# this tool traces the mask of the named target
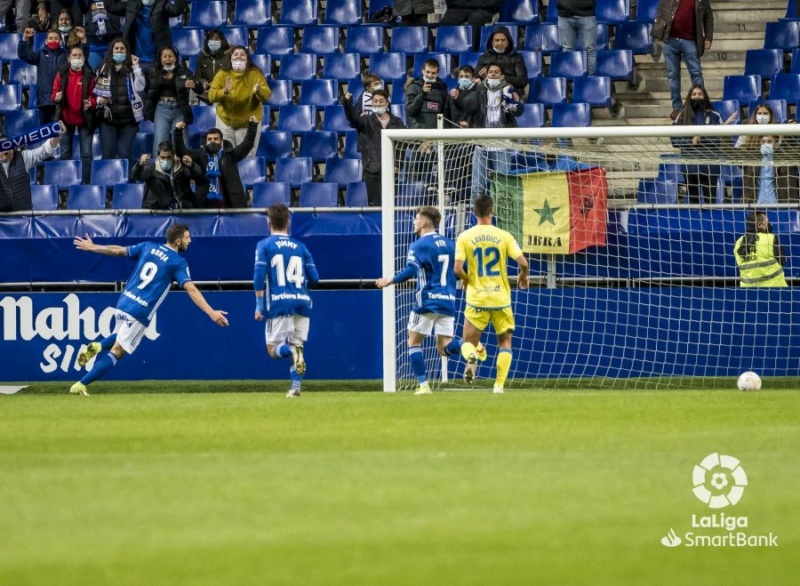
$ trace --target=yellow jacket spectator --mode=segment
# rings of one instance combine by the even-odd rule
[[[784,274],[785,255],[776,235],[771,233],[771,225],[768,221],[766,213],[762,212],[753,212],[748,216],[746,233],[737,240],[734,249],[735,258],[740,271],[741,278],[740,287],[788,287]]]

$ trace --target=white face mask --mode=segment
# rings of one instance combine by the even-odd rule
[[[757,114],[755,118],[756,118],[756,122],[759,124],[768,124],[770,119],[770,118],[769,114]]]
[[[73,70],[78,71],[82,69],[85,62],[85,60],[81,59],[74,59],[70,61],[70,65]]]
[[[163,65],[163,70],[167,72],[170,72],[174,70],[175,69],[175,65],[174,64],[172,65]]]
[[[427,77],[423,77],[423,81],[426,83],[433,83],[436,81],[436,77],[431,78]]]
[[[376,83],[370,88],[373,92],[377,90],[383,89],[383,84],[381,83]]]
[[[380,107],[374,106],[373,108],[373,112],[377,115],[382,115],[386,113],[387,109],[387,108],[382,106]]]
[[[233,70],[239,72],[244,71],[246,67],[246,61],[232,61],[231,64]]]
[[[142,0],[143,5],[147,6],[151,6],[154,2],[156,0]]]
[[[761,154],[765,156],[772,156],[773,154],[773,145],[771,144],[762,144],[761,147]]]
[[[497,79],[488,79],[487,78],[486,83],[488,87],[494,89],[498,88],[501,84],[503,80]]]

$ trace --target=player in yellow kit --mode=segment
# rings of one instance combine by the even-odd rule
[[[481,334],[491,322],[498,339],[497,374],[493,389],[494,394],[502,394],[512,361],[512,336],[515,325],[511,304],[510,287],[507,272],[507,262],[510,257],[519,264],[518,284],[520,289],[528,288],[528,263],[519,245],[510,233],[492,225],[493,201],[489,195],[481,195],[474,200],[472,208],[479,224],[462,233],[457,239],[454,270],[456,275],[466,284],[466,305],[463,332],[462,354],[467,361],[464,376],[465,383],[471,384],[474,380],[477,361],[486,359],[486,351],[480,343]]]

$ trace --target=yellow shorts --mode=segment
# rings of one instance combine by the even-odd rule
[[[467,306],[464,313],[467,320],[477,328],[482,331],[486,329],[487,325],[491,323],[496,334],[501,334],[508,331],[514,331],[515,327],[514,315],[510,307],[499,309],[484,309]]]

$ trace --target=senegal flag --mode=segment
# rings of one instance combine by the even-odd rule
[[[606,245],[606,216],[608,189],[605,171],[600,166],[581,170],[562,172],[541,172],[515,176],[496,174],[492,186],[492,193],[498,225],[515,236],[523,251],[527,253],[562,254],[574,253],[593,245]]]

